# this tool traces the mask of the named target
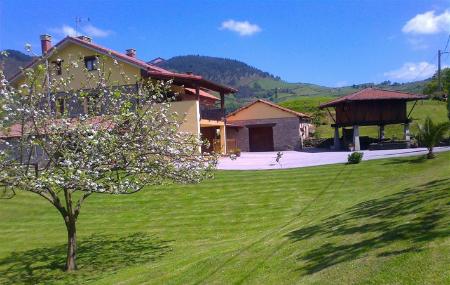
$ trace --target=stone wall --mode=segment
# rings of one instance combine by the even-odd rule
[[[276,124],[273,128],[274,146],[274,151],[295,150],[300,150],[300,136],[299,125],[300,123],[299,118],[273,118],[271,119],[259,119],[240,121],[234,121],[230,123],[244,126],[243,128],[228,128],[227,133],[227,138],[233,138],[237,140],[237,146],[243,151],[250,151],[249,140],[249,130],[246,126],[248,125],[269,124]]]

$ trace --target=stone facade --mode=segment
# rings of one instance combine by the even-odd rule
[[[238,148],[242,151],[246,152],[250,151],[249,140],[249,128],[246,126],[254,125],[275,124],[273,127],[273,133],[274,151],[297,150],[301,150],[300,131],[300,127],[307,132],[303,136],[308,136],[308,124],[297,117],[295,118],[290,117],[288,118],[252,119],[254,120],[233,121],[229,123],[236,125],[244,126],[240,128],[227,128],[227,138],[232,139],[236,139]]]

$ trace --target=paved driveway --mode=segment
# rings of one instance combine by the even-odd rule
[[[284,151],[281,160],[281,166],[276,163],[277,152],[243,152],[240,157],[235,160],[231,160],[229,157],[224,157],[220,158],[218,166],[219,169],[228,170],[255,170],[270,169],[293,168],[322,165],[340,163],[346,163],[349,152],[342,151],[338,152],[314,149],[308,149],[310,150],[300,152],[294,151]],[[368,151],[362,151],[364,154],[363,160],[369,160],[396,157],[423,155],[427,153],[426,148],[413,148],[411,149],[390,150]],[[437,147],[434,152],[450,151],[450,147]]]

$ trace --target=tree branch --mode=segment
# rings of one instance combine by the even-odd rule
[[[91,195],[93,193],[91,192],[85,192],[83,195],[78,201],[74,211],[74,217],[76,220],[80,212],[81,206],[85,199]]]

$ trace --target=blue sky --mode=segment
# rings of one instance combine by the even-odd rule
[[[402,82],[421,79],[431,75],[436,70],[437,50],[444,48],[450,32],[450,0],[422,1],[407,0],[375,1],[180,1],[33,1],[1,0],[0,5],[0,49],[17,49],[23,51],[25,42],[32,44],[36,53],[40,51],[39,34],[50,33],[56,41],[75,31],[75,17],[90,18],[80,23],[79,33],[92,35],[95,42],[119,51],[135,47],[139,58],[148,60],[158,57],[169,58],[176,55],[197,54],[237,59],[274,74],[290,82],[303,82],[334,86],[388,80]],[[450,58],[443,56],[443,65],[450,64]]]

